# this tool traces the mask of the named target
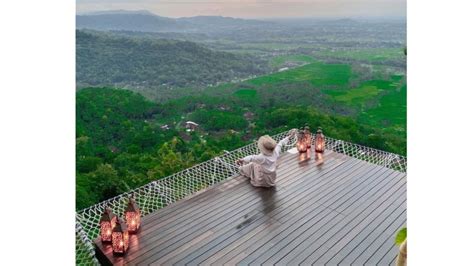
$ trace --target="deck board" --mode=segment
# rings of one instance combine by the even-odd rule
[[[280,242],[276,245],[268,249],[262,257],[260,257],[258,261],[273,264],[277,262],[288,253],[293,250],[297,248],[305,242],[306,237],[320,228],[323,224],[319,226],[313,225],[310,230],[305,231],[303,228],[297,228],[299,229],[288,236],[285,240]],[[322,203],[325,206],[336,206],[342,202],[347,201],[347,194],[343,194],[346,189],[342,186],[338,188],[344,188],[330,194],[333,194],[329,196],[325,196],[328,200]],[[360,178],[368,172],[363,172],[356,175],[351,176],[351,178],[355,178],[355,180],[364,180]],[[364,188],[360,186],[365,182],[354,182],[351,186],[358,187],[362,189]],[[336,221],[332,220],[331,222],[333,223]],[[355,172],[351,173],[355,175]]]
[[[318,260],[320,255],[316,252],[320,246],[330,243],[336,239],[338,239],[357,225],[362,222],[367,226],[371,226],[371,220],[375,215],[384,210],[397,199],[398,194],[394,193],[401,193],[401,186],[397,187],[395,186],[387,189],[383,189],[378,192],[378,196],[364,204],[357,207],[358,210],[353,212],[354,215],[347,216],[346,219],[335,224],[329,224],[322,230],[318,234],[314,234],[302,253],[290,262],[290,264],[297,263],[309,263]]]
[[[285,153],[280,157],[276,189],[253,188],[245,177],[239,176],[229,179],[172,204],[144,217],[141,230],[131,237],[130,249],[124,257],[112,256],[110,247],[96,240],[97,251],[112,264],[121,265],[285,265],[309,264],[325,265],[376,265],[394,265],[397,249],[393,242],[396,231],[406,224],[406,174],[333,152],[326,152],[324,165],[317,166],[313,160],[300,165],[294,154]]]
[[[185,200],[191,207],[184,205],[179,201],[180,204],[174,204],[167,207],[155,213],[144,218],[141,233],[144,237],[141,240],[145,240],[154,235],[150,233],[158,229],[162,238],[165,235],[161,233],[169,233],[175,231],[181,227],[186,227],[187,224],[184,222],[190,216],[197,218],[202,217],[197,215],[206,214],[202,212],[203,207],[207,212],[218,211],[217,207],[225,207],[223,203],[218,196],[217,190],[209,190],[207,194],[207,198],[215,198],[215,202],[210,204],[209,202],[198,200],[195,201]],[[136,250],[134,250],[134,243],[131,243],[127,258],[131,258]],[[237,190],[233,195],[233,198],[237,200],[240,195]],[[246,193],[254,193],[254,191],[246,189]],[[240,178],[240,184],[246,179]],[[175,212],[173,216],[173,212],[169,212],[169,208]],[[230,182],[236,181],[234,179],[229,181]],[[218,188],[222,185],[217,185],[216,188]],[[156,241],[154,237],[151,241]],[[162,210],[164,214],[160,214]],[[182,208],[177,207],[182,205]],[[147,241],[141,241],[142,243]],[[140,251],[144,251],[141,248]],[[202,195],[201,193],[198,197]],[[160,213],[158,216],[157,213]]]
[[[192,224],[194,226],[184,226],[183,228],[182,223],[175,227],[181,227],[181,232],[185,232],[189,233],[190,229],[197,229],[196,225],[197,226],[201,225],[200,222],[205,221],[211,218],[215,220],[223,215],[236,208],[240,211],[245,210],[249,211],[250,206],[256,202],[260,198],[265,196],[260,192],[266,193],[267,190],[263,189],[248,189],[252,187],[247,182],[246,189],[240,192],[236,191],[233,192],[232,195],[237,195],[243,192],[248,193],[244,199],[234,198],[232,200],[226,199],[221,200],[217,199],[212,199],[213,202],[206,202],[202,205],[206,207],[206,212],[199,217],[202,218]],[[213,206],[218,206],[220,209],[213,209]],[[232,215],[226,215],[228,216],[223,218],[232,218]],[[193,216],[194,220],[198,217]],[[217,226],[221,226],[224,224],[220,224]]]
[[[244,203],[249,203],[244,208],[246,212],[253,211],[259,211],[265,213],[269,213],[272,209],[276,209],[276,211],[281,211],[285,212],[290,211],[282,208],[277,208],[280,206],[278,203],[283,201],[283,197],[291,192],[287,190],[282,190],[278,191],[258,188],[254,188],[249,184],[247,184],[252,191],[257,191],[259,198],[248,201],[248,199],[236,201],[234,205],[238,206]],[[229,229],[224,226],[227,224],[219,224],[215,229],[219,229],[223,227],[226,231]],[[227,222],[231,221],[233,219],[238,216],[229,216]],[[231,228],[230,233],[237,231],[234,228],[230,227]],[[160,255],[162,254],[155,254],[150,260]],[[294,171],[288,176],[291,176],[296,172]],[[298,179],[290,179],[290,181],[294,181]],[[271,201],[266,200],[264,198],[271,199]],[[328,164],[328,168],[332,165]],[[274,195],[271,197],[267,196],[269,195]],[[247,214],[250,218],[252,216]],[[262,222],[259,219],[258,222]],[[152,261],[145,261],[150,262]],[[281,195],[281,197],[278,196]]]
[[[367,173],[367,168],[363,167],[365,163],[360,163],[360,167],[357,171],[353,171],[356,167],[347,168],[344,174],[337,172],[338,176],[338,183],[331,182],[331,186],[323,186],[324,191],[321,194],[312,192],[303,194],[307,197],[313,197],[314,204],[321,204],[322,206],[326,206],[338,199],[338,193],[347,186],[343,185],[348,183],[352,180],[353,176],[361,176]],[[268,251],[268,246],[274,244],[271,242],[278,242],[282,245],[287,243],[292,239],[286,235],[292,232],[291,229],[295,227],[291,227],[281,232],[276,238],[271,241],[266,242],[264,247],[250,247],[256,250],[240,263],[244,264],[255,262],[264,262],[257,258],[265,251]],[[307,234],[319,227],[311,223],[318,220],[315,218],[322,215],[311,216],[307,217],[305,213],[302,212],[293,218],[307,220],[306,224],[296,229],[300,231],[303,230],[302,233]],[[327,221],[327,223],[336,221],[332,216],[331,219]],[[327,208],[335,214],[341,214],[333,210]],[[307,227],[308,231],[304,231]],[[291,224],[290,220],[289,224]]]

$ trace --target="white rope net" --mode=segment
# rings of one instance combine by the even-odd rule
[[[76,213],[76,265],[100,265],[96,259],[92,239],[99,237],[99,221],[104,208],[108,205],[116,215],[123,214],[129,197],[133,195],[141,211],[142,216],[146,215],[213,185],[238,175],[238,168],[234,162],[238,159],[245,156],[258,153],[256,142],[250,144],[230,152],[224,151],[223,155],[204,162],[170,176],[155,181],[82,210]],[[406,157],[383,151],[347,142],[326,137],[326,149],[345,154],[352,157],[399,171],[406,172]],[[286,138],[288,131],[272,136],[276,141]],[[295,140],[282,148],[282,153],[295,146]]]

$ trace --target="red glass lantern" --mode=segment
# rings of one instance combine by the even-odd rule
[[[113,253],[116,254],[121,255],[125,254],[128,249],[129,245],[129,235],[128,231],[127,226],[124,221],[119,218],[117,218],[117,222],[112,232],[112,245]]]
[[[309,126],[307,124],[304,128],[304,136],[307,144],[307,148],[310,149],[311,149],[312,142],[312,138]]]
[[[101,241],[104,242],[111,242],[112,240],[112,231],[116,224],[117,220],[117,215],[113,214],[111,209],[107,207],[106,207],[103,214],[102,215],[100,221],[100,233]]]
[[[129,200],[127,207],[125,211],[125,218],[127,226],[129,232],[133,233],[137,232],[140,227],[140,211],[133,197],[132,196]]]

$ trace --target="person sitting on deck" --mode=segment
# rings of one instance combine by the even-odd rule
[[[287,136],[278,143],[268,135],[261,136],[258,141],[258,147],[261,153],[257,155],[250,155],[236,161],[237,164],[240,165],[239,170],[240,174],[249,178],[252,185],[256,187],[271,187],[275,186],[277,164],[276,163],[281,151],[282,146],[287,144],[290,137],[293,137],[296,133],[297,129],[292,129]]]

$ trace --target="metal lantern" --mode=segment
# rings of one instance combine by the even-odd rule
[[[317,164],[317,165],[321,165],[324,162],[322,154],[324,153],[325,147],[325,138],[322,132],[322,130],[319,126],[315,139],[315,157]]]
[[[318,153],[324,153],[325,147],[325,138],[322,132],[322,130],[320,126],[317,131],[317,133],[315,139],[315,152]]]
[[[117,218],[117,222],[112,232],[112,249],[114,254],[122,255],[126,253],[128,249],[129,245],[129,233],[127,227],[127,226],[123,220],[119,218]]]
[[[127,226],[129,232],[133,233],[137,232],[140,227],[140,211],[133,197],[130,197],[129,200],[127,207],[125,211],[125,218]]]
[[[307,161],[310,157],[310,153],[311,153],[310,149],[307,148],[307,142],[303,130],[300,130],[298,133],[296,147],[297,145],[297,149],[299,152],[299,156],[298,156],[300,164],[301,163]]]
[[[297,145],[297,150],[301,153],[305,153],[307,150],[307,144],[303,129],[298,132],[297,138],[297,142],[296,147]]]
[[[307,148],[310,149],[311,149],[311,145],[312,145],[311,141],[312,139],[310,129],[308,125],[307,124],[304,128],[304,136],[307,144]]]
[[[111,242],[112,240],[112,231],[116,224],[117,220],[117,215],[113,214],[111,209],[107,207],[106,207],[100,219],[100,233],[101,241],[104,242]]]

